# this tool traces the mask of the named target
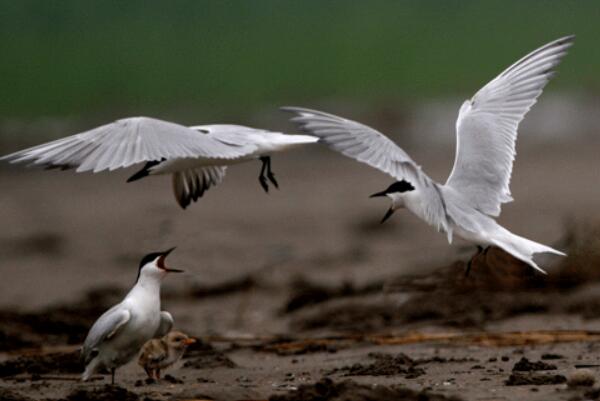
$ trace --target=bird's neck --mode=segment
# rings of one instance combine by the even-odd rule
[[[139,301],[145,304],[152,304],[156,303],[160,310],[160,295],[161,281],[157,279],[153,278],[144,277],[142,276],[130,291],[127,296],[128,299]]]

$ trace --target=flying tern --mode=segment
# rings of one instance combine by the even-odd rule
[[[77,134],[12,153],[0,158],[13,162],[30,162],[32,166],[42,166],[48,169],[58,168],[62,170],[76,168],[76,172],[115,170],[145,162],[143,168],[128,179],[128,183],[151,175],[172,174],[173,191],[178,204],[184,209],[193,201],[198,200],[210,187],[218,185],[224,178],[227,166],[247,161],[259,159],[262,163],[259,178],[260,185],[268,193],[268,181],[279,187],[271,168],[270,154],[317,142],[318,138],[306,135],[291,135],[237,125],[206,125],[187,127],[174,123],[147,117],[133,117],[123,119]]]
[[[162,336],[169,332],[173,325],[173,319],[169,312],[161,311],[160,294],[161,283],[167,274],[182,272],[182,270],[165,267],[165,259],[174,248],[163,252],[151,253],[143,257],[140,263],[136,283],[126,296],[123,301],[106,311],[92,326],[84,342],[81,355],[86,367],[81,379],[86,381],[96,372],[101,369],[108,369],[111,373],[111,380],[114,385],[115,370],[133,359],[147,341],[153,338]]]
[[[192,338],[181,332],[177,331],[173,331],[160,338],[152,339],[145,343],[141,351],[138,359],[138,363],[146,372],[150,379],[160,380],[161,371],[175,364],[183,355],[188,346],[196,342],[196,339]]]
[[[296,107],[285,107],[281,109],[297,114],[292,119],[303,131],[315,136],[332,149],[387,173],[398,180],[384,190],[371,196],[388,196],[393,202],[381,222],[389,218],[395,210],[405,207],[429,224],[446,233],[450,244],[454,234],[481,247],[495,245],[539,271],[545,273],[533,260],[534,253],[566,254],[552,248],[513,234],[496,222],[495,217],[499,216],[502,204],[512,201],[509,185],[515,152],[518,125],[535,102],[574,40],[574,36],[567,36],[549,43],[528,54],[509,67],[462,104],[456,123],[457,146],[454,166],[445,184],[437,183],[424,173],[419,165],[412,160],[408,154],[388,138],[374,129],[354,121],[319,111]]]

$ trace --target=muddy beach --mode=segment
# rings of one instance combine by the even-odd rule
[[[272,161],[282,188],[265,195],[257,183],[259,163],[231,167],[226,181],[184,212],[172,200],[170,181],[162,176],[126,185],[128,172],[90,176],[2,167],[0,175],[5,190],[0,193],[0,244],[3,276],[0,294],[0,400],[522,400],[571,400],[600,399],[599,373],[600,319],[600,186],[589,184],[597,180],[597,151],[574,145],[544,148],[522,146],[511,186],[515,202],[505,206],[499,222],[517,233],[569,252],[569,257],[539,260],[550,274],[541,276],[496,248],[475,259],[469,277],[465,277],[466,262],[476,249],[459,242],[448,247],[445,238],[407,213],[398,212],[385,226],[378,223],[388,204],[367,197],[390,183],[384,175],[324,150],[300,151]],[[169,369],[161,382],[148,382],[142,369],[133,362],[117,371],[117,386],[109,386],[108,376],[99,375],[86,384],[77,381],[82,369],[76,352],[92,323],[105,310],[121,298],[135,279],[138,259],[148,252],[178,246],[171,258],[172,266],[186,270],[186,275],[168,278],[163,287],[163,308],[173,314],[177,328],[199,339],[176,368]],[[442,180],[452,162],[452,151],[422,152],[411,152],[435,178]],[[571,378],[584,369],[597,380],[574,383]]]

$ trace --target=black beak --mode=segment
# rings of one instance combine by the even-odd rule
[[[381,224],[383,224],[394,212],[394,208],[393,210],[391,206],[387,211],[383,218],[382,219],[380,223]]]
[[[163,257],[166,258],[166,256],[168,256],[172,251],[176,249],[176,247],[173,247],[171,248],[166,251],[162,252]]]
[[[370,195],[370,198],[376,197],[380,197],[388,195],[387,194],[387,190],[386,190]]]

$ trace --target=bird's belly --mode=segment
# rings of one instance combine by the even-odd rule
[[[490,238],[483,233],[477,233],[464,229],[460,226],[454,225],[453,230],[453,234],[468,242],[483,246],[493,245]]]

